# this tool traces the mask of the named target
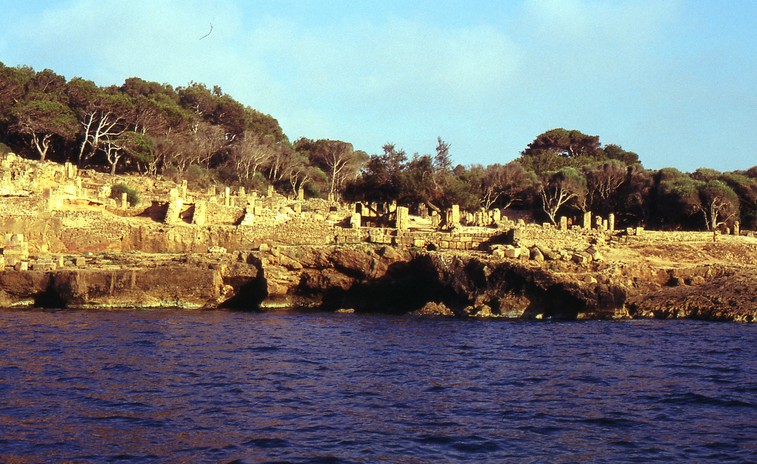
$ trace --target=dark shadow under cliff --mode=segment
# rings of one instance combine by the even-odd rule
[[[419,309],[429,301],[442,302],[452,307],[464,305],[465,299],[460,297],[453,289],[440,281],[436,268],[429,256],[420,256],[408,262],[398,262],[391,264],[383,277],[356,283],[347,290],[332,287],[325,294],[321,308],[325,310],[336,310],[342,308],[352,308],[359,312],[375,312],[395,314],[407,313]]]

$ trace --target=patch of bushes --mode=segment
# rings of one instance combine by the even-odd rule
[[[130,206],[134,206],[138,205],[140,201],[140,197],[138,192],[134,189],[123,183],[119,183],[111,186],[111,193],[110,197],[115,199],[119,201],[123,193],[127,193],[127,200]]]

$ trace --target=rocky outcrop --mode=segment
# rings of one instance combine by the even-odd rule
[[[670,319],[681,318],[722,321],[757,322],[757,276],[749,270],[730,268],[705,266],[680,272],[672,270],[669,282],[655,291],[635,294],[629,300],[629,312],[635,318],[647,318]]]
[[[177,265],[149,269],[75,270],[66,270],[46,272],[30,271],[5,271],[0,273],[0,284],[4,290],[0,296],[2,306],[22,306],[79,309],[94,308],[178,308],[191,309],[217,307],[228,295],[229,288],[225,288],[219,271],[195,266]]]
[[[234,308],[252,310],[298,307],[330,311],[343,310],[431,316],[525,319],[557,319],[674,318],[757,321],[757,276],[728,266],[704,266],[666,271],[647,265],[598,264],[588,269],[571,261],[539,261],[497,259],[483,253],[453,253],[361,244],[352,246],[262,246],[256,251],[227,253],[220,247],[212,253],[166,256],[112,254],[89,258],[98,268],[0,272],[0,305],[75,308]]]

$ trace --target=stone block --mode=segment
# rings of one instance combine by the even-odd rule
[[[562,231],[567,231],[568,229],[568,224],[567,217],[563,216],[561,216],[559,220],[559,229]]]
[[[43,271],[47,272],[56,270],[57,266],[55,262],[54,262],[52,258],[40,258],[35,261],[31,263],[32,269],[36,271]]]
[[[74,265],[77,267],[82,267],[86,266],[86,258],[82,256],[79,256],[74,259]]]
[[[521,249],[508,245],[504,250],[505,256],[508,258],[516,259],[520,257],[521,253]]]
[[[585,252],[590,255],[591,259],[594,261],[598,261],[602,259],[602,256],[599,250],[594,246],[589,246],[591,247],[587,248]]]
[[[571,260],[576,263],[580,265],[585,265],[590,263],[592,259],[590,254],[583,252],[573,253]]]

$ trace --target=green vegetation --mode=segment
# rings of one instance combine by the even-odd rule
[[[138,205],[140,201],[140,197],[138,192],[134,189],[123,183],[118,183],[112,186],[111,191],[110,197],[119,200],[122,196],[123,192],[127,194],[127,200],[130,206],[134,206]]]
[[[379,154],[366,154],[345,141],[300,139],[291,143],[274,118],[239,103],[216,86],[211,89],[198,82],[177,88],[132,77],[119,86],[102,87],[77,77],[69,80],[48,69],[38,72],[28,67],[7,67],[0,63],[0,154],[13,151],[27,157],[60,162],[66,161],[112,173],[129,172],[188,181],[196,189],[215,184],[237,185],[262,190],[271,185],[284,194],[294,194],[301,189],[310,197],[401,203],[413,207],[420,204],[439,212],[455,203],[470,211],[482,208],[516,208],[530,211],[538,218],[555,222],[559,216],[574,216],[588,210],[603,215],[614,213],[619,226],[641,225],[666,229],[713,229],[741,222],[744,229],[757,229],[757,166],[728,174],[704,168],[688,174],[669,167],[655,172],[642,167],[637,154],[614,144],[602,145],[599,136],[558,128],[541,133],[514,160],[505,164],[454,166],[450,144],[438,137],[435,154],[409,154],[388,142]],[[121,183],[113,194],[126,192],[132,205],[139,201],[134,191]]]

